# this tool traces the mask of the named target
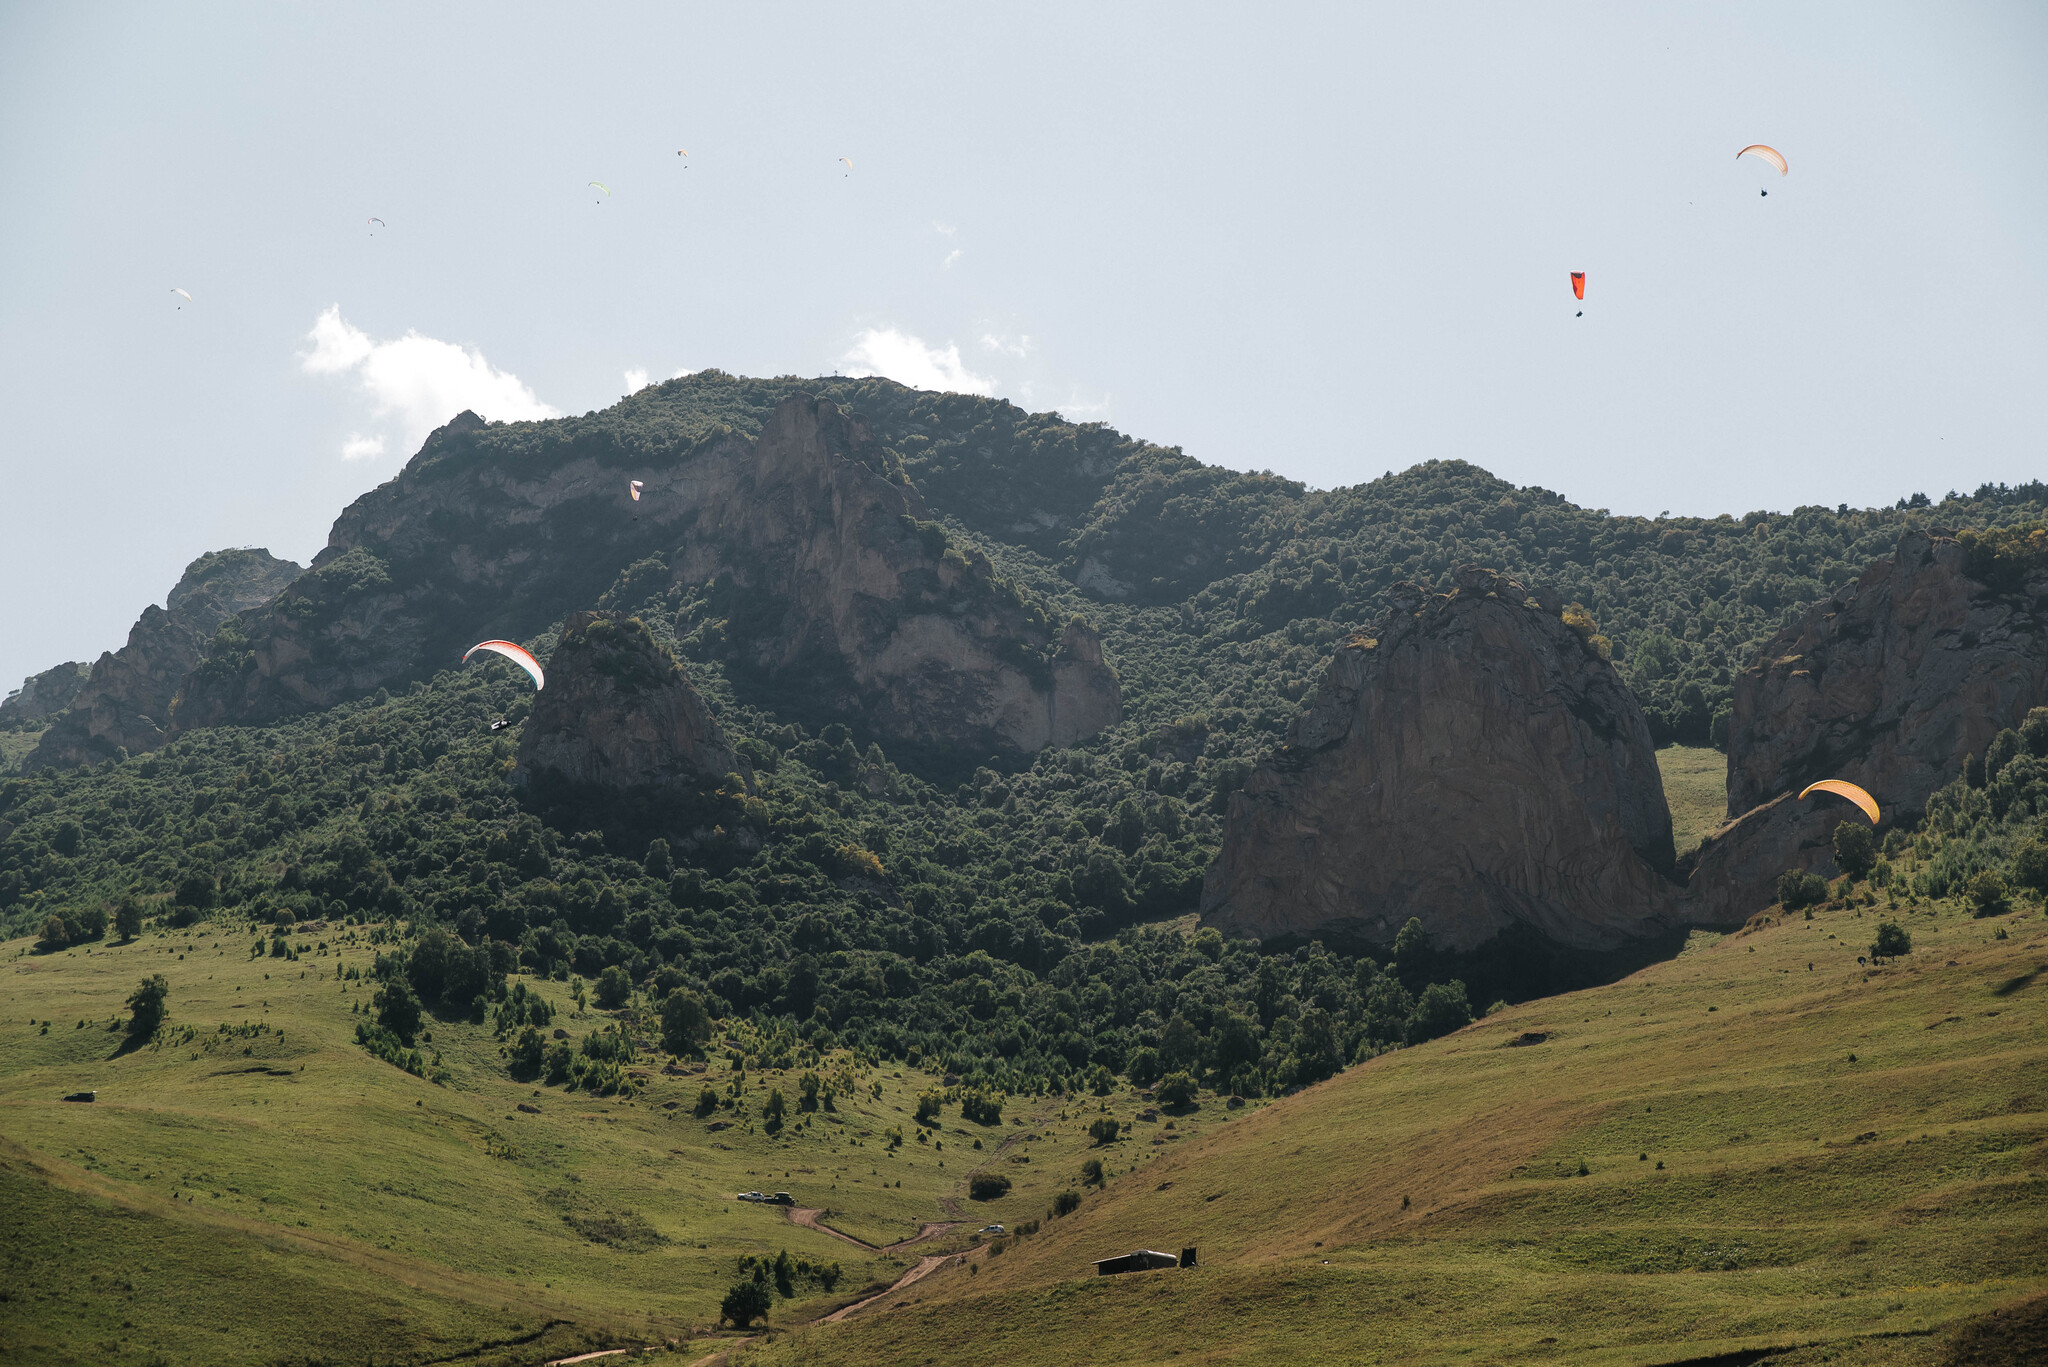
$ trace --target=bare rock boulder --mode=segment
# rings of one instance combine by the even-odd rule
[[[1930,795],[1962,773],[1966,758],[2048,699],[2048,571],[1999,573],[1982,564],[1973,572],[1971,551],[1955,540],[1913,529],[1857,579],[1770,639],[1735,684],[1729,737],[1728,812],[1732,821],[1700,849],[1689,882],[1694,917],[1702,922],[1739,920],[1775,899],[1775,878],[1788,868],[1834,874],[1830,834],[1854,810],[1833,797],[1796,801],[1797,792],[1818,778],[1846,778],[1871,792],[1890,821],[1922,812]]]
[[[1077,619],[1063,625],[1049,619],[1042,605],[997,574],[986,554],[953,538],[933,520],[915,488],[892,472],[865,419],[800,391],[779,404],[750,451],[722,450],[707,457],[698,494],[703,509],[677,560],[680,580],[724,584],[731,637],[742,666],[774,686],[796,690],[806,704],[848,716],[897,741],[1024,751],[1073,744],[1121,718],[1120,690],[1093,629]]]
[[[69,707],[88,680],[90,667],[82,662],[67,662],[27,677],[20,688],[0,701],[0,726],[26,727],[47,721]]]
[[[102,655],[68,705],[24,760],[24,769],[65,768],[156,748],[169,737],[173,708],[188,674],[204,660],[216,633],[227,620],[277,598],[302,572],[297,564],[271,556],[266,550],[245,548],[211,552],[190,563],[162,606],[146,607],[122,648]]]
[[[642,622],[616,613],[576,612],[567,619],[546,668],[546,687],[537,693],[520,737],[515,774],[516,782],[561,796],[635,795],[658,801],[664,791],[695,791],[733,772],[750,775],[679,665],[651,636]]]
[[[1226,930],[1265,937],[1339,927],[1384,945],[1416,916],[1440,949],[1475,951],[1518,922],[1565,946],[1605,950],[1668,925],[1674,905],[1672,828],[1647,722],[1614,668],[1518,581],[1468,565],[1450,594],[1429,595],[1411,583],[1393,586],[1387,618],[1341,646],[1275,762],[1262,766],[1232,799],[1221,849],[1204,882],[1204,919]]]

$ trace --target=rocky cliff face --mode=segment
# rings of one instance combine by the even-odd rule
[[[1388,944],[1409,918],[1418,916],[1439,948],[1470,952],[1519,922],[1564,945],[1607,949],[1664,925],[1673,906],[1671,823],[1645,718],[1617,673],[1522,585],[1487,569],[1466,566],[1449,595],[1427,595],[1411,583],[1394,587],[1388,617],[1338,650],[1309,705],[1291,724],[1285,749],[1232,798],[1221,850],[1204,881],[1204,918],[1225,929],[1262,936],[1340,927]]]
[[[801,393],[774,410],[757,442],[718,427],[691,432],[660,423],[658,410],[638,429],[578,420],[491,426],[466,413],[432,435],[402,475],[346,509],[312,570],[280,601],[250,616],[185,692],[177,726],[265,721],[424,676],[485,637],[529,638],[570,612],[599,601],[627,565],[668,564],[679,585],[718,581],[732,600],[732,638],[759,676],[799,687],[807,704],[855,717],[890,737],[1032,749],[1089,735],[1119,716],[1118,688],[1086,626],[1061,629],[993,575],[985,556],[953,549],[860,419]]]
[[[1120,693],[1094,632],[1080,621],[1055,628],[1042,608],[999,578],[980,551],[952,544],[909,483],[890,479],[865,421],[827,401],[798,393],[779,405],[750,451],[713,453],[719,474],[705,483],[703,512],[676,559],[681,582],[718,581],[731,601],[731,636],[744,662],[772,681],[799,684],[808,696],[895,739],[1029,751],[1089,736],[1120,718]]]
[[[1832,798],[1798,802],[1792,795],[1818,778],[1843,778],[1869,789],[1888,817],[1919,813],[1932,793],[1961,773],[1966,756],[1982,750],[2000,729],[2018,724],[2031,707],[2048,704],[2048,573],[2036,572],[1998,590],[1973,577],[1964,546],[1917,530],[1903,534],[1894,553],[1875,562],[1859,578],[1771,639],[1735,683],[1729,740],[1728,809],[1732,821],[1701,850],[1690,881],[1695,915],[1704,920],[1739,919],[1774,899],[1773,880],[1788,867],[1833,874],[1831,830],[1852,811]]]
[[[208,643],[224,620],[273,599],[299,575],[300,567],[257,548],[212,552],[192,562],[167,598],[167,608],[147,607],[121,650],[102,655],[73,701],[24,760],[24,770],[73,766],[154,748],[165,740],[173,703],[187,675],[203,661]]]
[[[26,678],[20,689],[0,701],[0,726],[31,726],[48,720],[69,707],[88,680],[90,668],[82,662],[68,662]]]
[[[695,789],[733,772],[748,773],[676,661],[653,640],[643,623],[616,613],[577,612],[568,617],[547,667],[547,686],[537,694],[520,736],[516,774],[519,784],[619,794],[643,794],[658,801],[662,789]]]

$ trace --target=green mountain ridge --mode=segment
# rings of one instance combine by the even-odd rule
[[[207,1221],[257,1242],[288,1202],[299,1234],[269,1244],[291,1286],[387,1288],[379,1328],[350,1337],[323,1308],[312,1337],[233,1311],[234,1361],[355,1352],[418,1363],[655,1341],[705,1329],[735,1256],[794,1278],[771,1304],[829,1309],[813,1276],[848,1245],[817,1229],[723,1225],[719,1184],[795,1190],[876,1247],[972,1214],[968,1175],[1009,1177],[1013,1226],[1061,1201],[1101,1117],[1145,1126],[1143,1088],[1170,1108],[1148,1152],[1200,1135],[1223,1172],[1243,1163],[1228,1136],[1372,1112],[1377,1077],[1415,1078],[1517,1022],[1547,1023],[1573,990],[1627,995],[1632,971],[1687,983],[1712,937],[1676,933],[1601,955],[1505,935],[1485,953],[1451,954],[1413,926],[1389,943],[1226,938],[1194,915],[1232,796],[1274,751],[1330,660],[1405,581],[1445,585],[1461,565],[1493,565],[1551,603],[1544,629],[1606,678],[1605,652],[1644,707],[1666,779],[1683,768],[1693,840],[1712,826],[1702,782],[1737,677],[1784,624],[1801,621],[1914,529],[2006,528],[1962,543],[1979,578],[2038,570],[2048,487],[1988,488],[1933,505],[1664,520],[1618,518],[1445,461],[1331,492],[1210,466],[1097,426],[878,380],[748,380],[705,371],[576,419],[443,427],[395,479],[345,510],[329,548],[279,596],[224,620],[171,706],[173,736],[148,751],[0,779],[0,923],[15,974],[0,1114],[11,1117],[0,1177],[70,1234],[99,1286],[121,1266],[103,1230],[145,1216],[162,1247],[190,1246],[198,1218],[121,1184],[155,1181],[157,1147],[175,1134],[180,1191],[212,1193]],[[929,513],[873,525],[915,575],[953,576],[937,613],[989,612],[1026,677],[1095,640],[1121,691],[1121,716],[1073,743],[1029,751],[900,741],[758,662],[801,590],[763,595],[744,547],[711,573],[686,572],[706,469],[741,470],[770,415],[800,392],[864,416],[872,435],[839,488],[897,486]],[[1859,875],[1785,885],[1826,919],[1776,923],[1771,973],[1824,934],[1838,994],[1881,914],[1949,953],[1979,943],[1978,918],[2007,917],[2016,940],[1980,957],[2022,989],[2048,863],[2048,711],[2036,709],[1932,796],[1924,818],[1885,830]],[[615,615],[695,736],[698,703],[748,774],[700,773],[663,823],[537,810],[514,780],[533,687],[503,659],[454,663],[471,640],[508,634],[548,660],[564,622],[592,608]],[[978,1303],[952,1269],[934,1299],[999,1312],[1002,1335],[1079,1251],[1066,1236],[1026,1247]],[[1112,1148],[1113,1202],[1088,1197],[1081,1230],[1165,1239],[1192,1195],[1142,1202],[1132,1148]],[[168,975],[173,1032],[132,1050],[109,1039],[139,972]],[[482,1194],[450,1203],[356,1149],[354,1129],[430,1146],[436,1180]],[[328,1214],[320,1170],[261,1109],[278,1099],[319,1128],[320,1150],[348,1163],[349,1203]],[[1903,1324],[1947,1323],[2039,1281],[2029,1261],[2013,1277],[1914,1300]],[[62,1252],[9,1273],[34,1291],[37,1353],[82,1361],[46,1273]],[[1263,1296],[1271,1247],[1216,1227],[1238,1268],[1224,1294]],[[1331,1237],[1384,1251],[1401,1235],[1376,1208]],[[1414,1167],[1436,1143],[1425,1124],[1373,1161]],[[2034,1013],[1997,1025],[2001,1047],[2037,1049]],[[113,1313],[93,1312],[101,1360],[125,1360]],[[1748,1351],[1739,1303],[1716,1320],[1715,1342]],[[509,1313],[522,1278],[541,1281],[548,1312]],[[106,1079],[108,1106],[67,1108],[56,1096]],[[2017,1106],[2003,1075],[1971,1082],[1987,1106]],[[865,1250],[875,1291],[909,1267]],[[1163,1358],[1171,1333],[1148,1320],[1132,1342]],[[1897,1313],[1860,1291],[1849,1328]],[[302,1256],[340,1251],[351,1270],[338,1282]],[[2024,1249],[2031,1228],[2001,1212],[1999,1238]],[[1484,1206],[1499,1173],[1457,1176]],[[1735,983],[1736,941],[1713,962]],[[179,1357],[206,1357],[182,1326]]]
[[[1991,490],[1921,508],[1648,522],[1587,512],[1544,490],[1517,490],[1468,465],[1435,462],[1352,489],[1317,493],[1269,476],[1216,470],[1165,450],[990,400],[915,392],[886,381],[750,381],[705,371],[581,418],[505,426],[462,420],[435,434],[402,475],[344,513],[333,545],[279,602],[316,626],[349,600],[410,594],[454,517],[490,529],[492,491],[588,468],[613,481],[754,431],[787,395],[807,386],[870,415],[880,476],[917,483],[955,537],[1051,614],[1086,615],[1122,681],[1126,720],[1078,746],[1021,757],[916,754],[912,763],[843,721],[780,713],[733,670],[731,607],[717,584],[679,585],[651,548],[687,530],[572,510],[491,629],[519,632],[545,656],[557,601],[634,612],[675,656],[766,785],[657,876],[643,850],[544,826],[522,810],[499,772],[512,744],[485,723],[525,716],[524,680],[500,668],[440,669],[460,648],[426,643],[428,617],[409,618],[403,640],[351,634],[340,644],[406,684],[259,727],[198,727],[156,754],[0,788],[0,913],[15,931],[39,929],[53,912],[134,897],[174,918],[226,907],[261,921],[363,915],[451,925],[510,944],[528,969],[594,977],[607,967],[691,984],[723,1011],[765,1013],[899,1056],[910,1048],[1003,1087],[1129,1068],[1135,1056],[1207,1067],[1254,1089],[1288,1085],[1409,1039],[1414,1005],[1430,982],[1463,982],[1470,1008],[1597,979],[1618,965],[1517,944],[1511,969],[1432,953],[1334,944],[1293,963],[1219,946],[1206,973],[1166,990],[1186,964],[1173,938],[1115,933],[1193,912],[1228,796],[1272,747],[1325,659],[1389,584],[1477,560],[1510,566],[1591,609],[1662,738],[1704,740],[1748,642],[1848,578],[1901,527],[1947,519],[2006,525],[2042,512],[2043,489]],[[1171,604],[1105,597],[1076,586],[1091,563],[1135,576],[1185,545],[1178,561],[1240,566]],[[277,604],[228,624],[201,674],[247,667],[242,633]],[[1287,1000],[1319,1003],[1315,1040],[1299,1044]],[[385,561],[349,541],[411,548]],[[566,553],[605,546],[614,564]],[[946,489],[975,491],[952,511]]]

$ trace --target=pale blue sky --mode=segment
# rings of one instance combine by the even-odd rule
[[[31,669],[108,649],[196,553],[246,543],[307,560],[346,501],[392,474],[449,403],[580,412],[614,402],[631,372],[822,373],[868,361],[1108,422],[1211,462],[1342,485],[1433,457],[1459,457],[1615,511],[1711,513],[1812,502],[1866,504],[2048,473],[2048,6],[1135,6],[92,6],[0,7],[0,256],[11,268],[0,300],[2,692]],[[1734,151],[1758,140],[1785,151],[1793,174],[1768,183]],[[1584,318],[1569,300],[1569,270],[1590,273]],[[314,369],[308,333],[336,305]]]

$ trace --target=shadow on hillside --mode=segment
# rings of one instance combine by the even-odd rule
[[[2011,995],[2030,985],[2035,979],[2048,970],[2048,965],[2042,965],[2031,971],[2008,979],[1993,989],[1995,996],[2003,997]]]
[[[1401,963],[1401,977],[1420,981],[1462,980],[1475,1015],[1497,1001],[1520,1002],[1608,984],[1677,955],[1685,945],[1691,928],[1680,926],[1608,951],[1592,951],[1560,944],[1526,925],[1516,924],[1483,947],[1468,953],[1435,952]],[[1391,947],[1335,925],[1309,935],[1281,936],[1263,943],[1267,952],[1288,952],[1319,939],[1328,950],[1386,961],[1392,957]]]
[[[107,1061],[112,1062],[140,1049],[150,1042],[149,1038],[132,1035],[124,1035],[122,1040],[113,1053],[109,1055]]]

